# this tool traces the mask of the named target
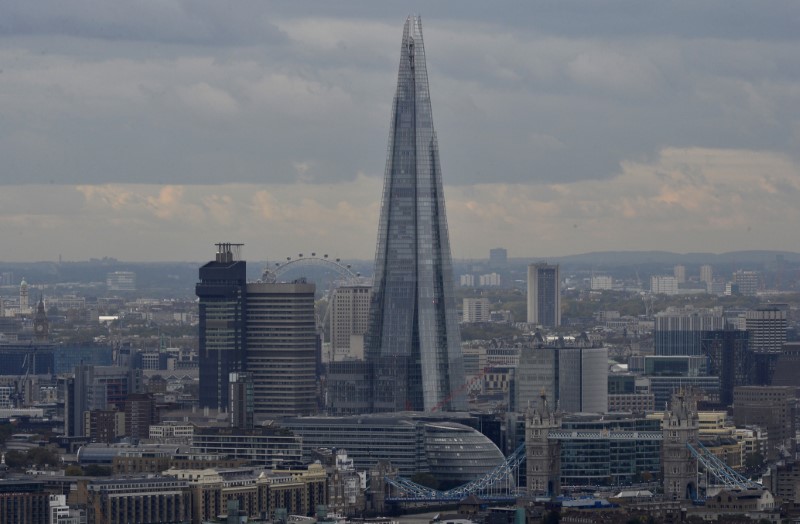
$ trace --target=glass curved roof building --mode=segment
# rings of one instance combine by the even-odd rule
[[[378,460],[389,460],[402,476],[410,477],[418,473],[431,473],[440,483],[454,485],[462,484],[482,476],[505,460],[502,452],[490,439],[473,428],[460,423],[445,421],[433,421],[413,414],[402,413],[341,417],[308,417],[292,418],[281,421],[281,425],[302,438],[304,461],[312,460],[311,451],[317,448],[334,448],[346,450],[357,469],[368,469],[375,466]]]

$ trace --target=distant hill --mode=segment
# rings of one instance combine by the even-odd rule
[[[692,265],[707,264],[735,264],[744,266],[753,265],[762,265],[766,263],[775,263],[777,255],[783,255],[785,262],[800,262],[800,253],[785,251],[751,250],[747,251],[736,251],[718,254],[712,253],[677,253],[665,251],[622,251],[594,252],[558,257],[532,258],[525,257],[510,259],[511,263],[528,263],[543,260],[553,263],[587,266],[616,266],[662,264],[688,264]]]

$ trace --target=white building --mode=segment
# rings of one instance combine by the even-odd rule
[[[463,298],[463,311],[462,322],[466,323],[483,322],[490,322],[490,303],[488,298]]]
[[[330,336],[332,357],[335,362],[347,359],[364,359],[364,336],[368,328],[370,305],[372,289],[370,285],[348,285],[337,288],[332,296],[330,306]]]
[[[613,286],[613,277],[606,275],[593,275],[591,278],[591,290],[611,290]]]
[[[501,276],[497,273],[492,273],[479,276],[479,286],[484,287],[497,286],[501,286]]]
[[[678,264],[674,266],[673,271],[674,276],[676,279],[678,284],[686,283],[686,266]]]
[[[706,264],[700,267],[700,280],[709,284],[713,282],[713,269],[711,265]]]
[[[464,274],[459,277],[460,286],[465,287],[474,287],[475,285],[475,279],[474,275],[470,274]]]
[[[651,292],[655,294],[659,294],[674,295],[678,293],[678,281],[675,276],[663,275],[653,275],[651,278]]]

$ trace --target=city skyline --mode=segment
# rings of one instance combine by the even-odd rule
[[[428,44],[438,50],[430,69],[437,79],[434,97],[446,179],[453,258],[484,258],[490,247],[506,246],[511,257],[545,258],[593,251],[661,249],[678,252],[756,249],[798,250],[800,233],[787,225],[800,219],[795,203],[800,187],[797,36],[792,24],[800,8],[793,2],[758,4],[715,2],[641,6],[627,2],[536,4],[515,3],[493,11],[478,3],[375,5],[358,1],[304,5],[242,3],[235,11],[211,4],[172,1],[112,7],[88,0],[69,4],[8,2],[0,6],[2,48],[0,150],[4,160],[0,206],[0,239],[9,247],[2,261],[75,260],[109,256],[124,260],[204,260],[208,244],[233,236],[248,245],[248,259],[276,259],[313,249],[350,259],[371,259],[380,202],[388,93],[394,80],[394,27],[416,8],[426,20]]]

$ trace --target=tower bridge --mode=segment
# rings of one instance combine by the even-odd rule
[[[673,398],[671,409],[666,413],[661,431],[599,430],[583,430],[561,429],[561,415],[548,409],[546,399],[542,397],[538,408],[526,415],[526,441],[501,463],[482,477],[459,487],[444,491],[428,488],[401,477],[385,478],[392,491],[386,501],[422,502],[427,501],[457,501],[473,494],[486,499],[499,500],[498,497],[512,497],[523,493],[536,496],[555,496],[561,494],[561,444],[570,441],[616,441],[659,442],[661,446],[661,481],[664,496],[669,499],[701,500],[720,489],[735,490],[764,490],[762,485],[741,475],[698,441],[699,420],[693,402],[682,393]],[[527,488],[520,490],[515,481],[521,464],[526,464]]]

